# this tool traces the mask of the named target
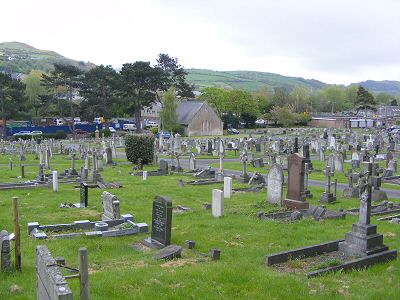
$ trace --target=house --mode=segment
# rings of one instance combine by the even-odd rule
[[[223,122],[215,111],[211,108],[207,102],[196,101],[192,101],[188,100],[179,102],[177,109],[178,122],[184,127],[184,132],[186,136],[195,136],[218,135],[223,135]]]

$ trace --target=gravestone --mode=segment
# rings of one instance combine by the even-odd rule
[[[58,192],[58,173],[56,170],[52,172],[52,180],[53,192]]]
[[[107,147],[106,150],[106,164],[114,164],[113,160],[112,159],[112,151],[111,147]]]
[[[0,266],[0,270],[3,272],[7,272],[12,270],[12,265],[10,251],[11,251],[10,244],[10,240],[8,232],[6,230],[2,230],[0,233]]]
[[[120,209],[119,202],[118,198],[114,195],[106,191],[105,190],[102,194],[103,212],[102,216],[102,220],[112,220],[119,219],[121,218],[120,213]]]
[[[336,194],[335,196],[332,192],[331,194],[331,178],[334,174],[331,169],[331,166],[327,165],[325,171],[326,180],[325,189],[324,193],[321,195],[320,200],[321,202],[326,203],[332,203],[336,201]]]
[[[303,157],[296,153],[289,155],[288,160],[288,190],[287,195],[285,201],[285,205],[287,208],[298,209],[306,209],[309,207],[309,203],[305,200],[304,185],[305,165],[305,161]]]
[[[364,164],[364,174],[360,175],[360,181],[359,185],[360,191],[360,199],[359,222],[352,225],[352,231],[347,233],[346,236],[345,241],[339,243],[339,250],[349,257],[364,257],[370,255],[379,253],[388,250],[388,247],[383,244],[383,235],[377,233],[377,226],[370,223],[371,209],[371,200],[372,186],[371,181],[372,167],[372,163],[368,162]]]
[[[230,199],[232,195],[232,178],[230,177],[224,177],[224,198],[226,198]]]
[[[87,183],[83,182],[81,182],[80,187],[80,207],[87,207],[88,205],[88,187]]]
[[[273,204],[277,204],[280,206],[282,205],[283,179],[283,171],[281,166],[276,164],[275,164],[271,166],[268,176],[267,181],[267,201]]]
[[[359,169],[360,167],[360,157],[358,153],[359,152],[354,151],[352,154],[352,159],[351,157],[352,163],[352,168],[355,169]]]
[[[218,218],[223,216],[224,202],[224,200],[223,191],[222,191],[218,189],[213,189],[212,192],[212,214],[213,216]]]
[[[152,220],[152,228],[151,237],[144,240],[145,244],[150,246],[159,248],[163,248],[170,245],[171,241],[172,217],[172,201],[168,197],[162,196],[156,196],[153,201]]]
[[[160,173],[164,175],[167,175],[168,173],[168,162],[166,160],[162,159],[160,161]]]

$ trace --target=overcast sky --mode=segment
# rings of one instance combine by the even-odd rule
[[[181,0],[115,0],[111,1],[97,0],[18,0],[6,1],[1,1],[0,42],[13,41],[25,42],[39,49],[52,50],[70,58],[119,67],[124,63],[142,60],[154,62],[159,53],[165,53],[178,58],[180,63],[187,68],[202,68],[216,70],[255,70],[316,79],[330,83],[342,83],[347,84],[368,79],[379,80],[400,80],[400,0],[394,0],[231,0],[205,0],[201,1]]]

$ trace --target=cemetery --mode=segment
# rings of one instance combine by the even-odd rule
[[[134,293],[140,298],[183,298],[190,294],[195,298],[246,298],[263,299],[268,295],[284,299],[297,298],[349,297],[353,299],[378,298],[395,299],[400,293],[398,282],[400,265],[396,255],[400,245],[400,185],[382,180],[386,172],[392,178],[397,176],[397,161],[400,148],[388,149],[389,137],[384,132],[366,133],[362,131],[294,128],[289,130],[272,129],[242,137],[181,137],[177,134],[166,140],[151,137],[149,155],[129,162],[129,143],[112,138],[53,141],[1,141],[0,181],[8,184],[0,196],[1,245],[0,299],[73,299],[81,295],[79,299],[130,299]],[[105,183],[116,183],[119,187],[111,190]],[[18,166],[25,165],[23,174]],[[10,286],[18,286],[17,292]]]

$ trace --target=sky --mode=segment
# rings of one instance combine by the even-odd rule
[[[400,0],[239,0],[205,0],[201,1],[183,0],[107,0],[12,0],[1,0],[0,42],[20,41],[40,49],[55,51],[69,58],[118,67],[124,63],[142,60],[154,63],[159,53],[165,53],[178,58],[180,64],[187,68],[200,68],[214,70],[252,70],[320,80],[331,84],[346,84],[368,80],[400,80]]]

